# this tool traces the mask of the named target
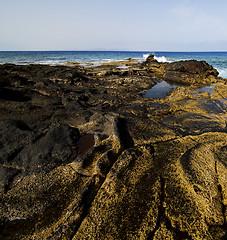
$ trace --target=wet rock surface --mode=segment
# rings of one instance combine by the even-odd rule
[[[205,62],[185,61],[174,63],[158,63],[151,55],[144,64],[131,59],[126,61],[86,67],[76,65],[66,66],[50,66],[36,65],[18,66],[10,64],[0,65],[0,193],[0,239],[160,239],[226,239],[227,171],[227,81],[216,76],[218,72]],[[163,80],[176,84],[163,98],[145,98],[139,92],[147,90]],[[210,91],[201,90],[201,85],[214,84]]]

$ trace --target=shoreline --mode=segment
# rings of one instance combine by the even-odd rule
[[[42,65],[58,66],[59,65],[68,65],[76,66],[78,65],[86,67],[98,66],[106,64],[117,64],[119,61],[119,66],[122,66],[121,62],[125,62],[129,59],[134,59],[132,60],[140,62],[146,61],[146,57],[150,54],[143,52],[138,51],[141,55],[142,56],[132,57],[127,57],[119,59],[98,59],[88,60],[82,59],[79,61],[75,61],[65,60],[61,62],[62,60],[39,60],[37,63],[37,60],[34,60],[22,62],[18,62],[14,60],[2,62],[0,65],[8,64],[23,65],[37,64]],[[209,54],[214,53],[218,54],[219,53],[226,54],[225,50],[224,52],[157,52],[153,53],[158,55],[154,58],[160,62],[170,62],[185,61],[190,60],[197,59],[197,61],[207,61],[206,56],[202,57],[198,57],[202,54]],[[221,62],[217,63],[215,63],[215,61],[210,58],[208,62],[210,64],[217,69],[218,69],[220,77],[227,78],[227,68]],[[180,54],[178,59],[172,59],[168,57],[169,56],[164,53],[169,54],[175,54],[173,53]],[[115,51],[98,51],[99,52],[107,53],[111,53],[111,52],[115,53]],[[198,56],[190,56],[190,53],[199,54]],[[121,51],[129,54],[134,52]],[[183,53],[187,54],[187,55],[180,57]],[[41,53],[43,52],[41,51],[37,51],[37,53]],[[48,53],[49,51],[45,51],[42,53]],[[48,56],[48,58],[51,56],[46,55],[44,59]],[[54,51],[50,51],[54,54],[56,52]],[[87,53],[91,53],[90,51],[86,51]],[[27,53],[32,53],[32,50]],[[97,51],[94,51],[93,54],[96,53]],[[59,51],[60,54],[63,51]],[[66,52],[70,53],[72,52],[68,51]],[[79,51],[75,51],[76,54]],[[60,55],[56,55],[59,56],[57,57],[56,58],[60,57]],[[70,55],[66,56],[69,57]],[[224,61],[224,59],[221,60]]]

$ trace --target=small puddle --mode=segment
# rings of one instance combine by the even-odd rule
[[[202,104],[202,106],[208,111],[212,113],[218,114],[220,113],[224,113],[224,107],[223,105],[222,107],[218,101],[212,102],[214,101],[209,101]]]
[[[212,93],[214,88],[216,84],[213,84],[209,86],[206,86],[199,88],[199,91],[203,93],[208,92],[210,95]]]
[[[78,65],[84,67],[88,68],[97,67],[101,66],[101,64],[97,63],[93,64],[95,63],[81,63]]]
[[[143,97],[146,98],[161,98],[166,96],[170,91],[176,87],[176,85],[172,85],[166,82],[166,81],[163,81],[159,82],[154,86],[150,89],[146,91],[142,92],[140,92],[144,94]]]
[[[82,66],[87,67],[89,65],[86,63],[80,63],[79,66]]]
[[[216,100],[215,102],[222,110],[227,111],[227,98],[224,98],[220,100]]]
[[[227,103],[226,99],[217,100],[213,101],[212,100],[202,99],[202,100],[196,101],[200,104],[197,106],[199,106],[204,109],[209,113],[217,114],[224,113],[227,111]]]
[[[95,138],[94,134],[88,134],[83,136],[78,140],[77,145],[77,146],[79,153],[79,154],[83,155],[89,151],[95,144]]]
[[[121,65],[123,66],[118,66],[115,68],[122,69],[128,69],[129,67],[125,65]]]
[[[96,63],[98,64],[94,64],[87,66],[87,68],[98,67],[102,66],[101,65],[101,64]]]

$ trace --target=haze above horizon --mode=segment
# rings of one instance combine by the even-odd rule
[[[1,0],[0,17],[0,29],[1,33],[0,44],[0,51],[24,51],[71,50],[80,51],[85,50],[92,51],[109,51],[113,50],[128,51],[227,51],[227,31],[224,30],[227,23],[227,17],[226,12],[227,6],[227,2],[223,0],[218,0],[214,2],[210,0],[185,0],[181,1],[177,0],[173,0],[168,2],[163,0],[156,1],[152,0],[143,0],[139,1],[131,0],[117,0],[113,1],[95,0],[97,1],[86,0],[80,1],[76,0],[41,0],[37,1],[31,0],[20,0],[22,1],[11,0],[5,1]]]

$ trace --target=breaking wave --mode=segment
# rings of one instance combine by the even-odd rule
[[[155,59],[159,62],[168,62],[165,56],[161,56],[161,57],[154,56],[154,60]],[[143,58],[145,59],[151,54],[143,54]]]
[[[227,68],[223,69],[216,69],[219,71],[219,75],[220,77],[227,78]]]
[[[151,54],[143,54],[143,58],[145,58],[145,59]]]
[[[158,57],[154,56],[154,60],[155,59],[159,62],[167,62],[167,60],[165,56]]]

